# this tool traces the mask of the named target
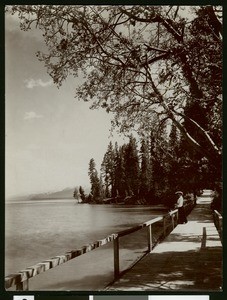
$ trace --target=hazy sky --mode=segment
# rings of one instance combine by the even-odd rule
[[[36,52],[45,48],[40,31],[34,30],[27,32],[21,31],[19,27],[19,21],[16,16],[6,15],[5,35],[6,71],[6,177],[6,196],[18,194],[53,191],[78,185],[89,185],[88,170],[89,159],[94,158],[99,172],[101,161],[110,140],[122,143],[123,137],[110,138],[110,116],[103,110],[89,110],[89,104],[78,100],[74,98],[76,85],[80,82],[80,78],[69,78],[60,89],[53,85],[52,80],[46,72],[44,65],[36,57]],[[182,12],[186,14],[188,10]]]
[[[88,163],[91,158],[95,159],[98,169],[110,139],[110,116],[104,110],[89,110],[89,103],[82,102],[74,98],[76,82],[80,79],[70,78],[59,90],[53,83],[42,63],[37,60],[35,52],[42,49],[43,43],[38,32],[34,31],[24,32],[19,29],[19,23],[16,17],[6,16],[6,40],[5,44],[6,54],[6,179],[6,196],[19,194],[52,191],[79,185],[89,185],[88,170]],[[112,137],[113,142],[117,139]]]

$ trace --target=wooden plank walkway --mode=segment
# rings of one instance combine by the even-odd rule
[[[165,240],[116,281],[107,287],[106,291],[165,291],[169,290],[196,291],[222,291],[222,244],[218,233],[213,222],[212,212],[210,208],[210,204],[212,199],[211,195],[208,191],[198,198],[196,206],[188,217],[188,223],[178,225]]]

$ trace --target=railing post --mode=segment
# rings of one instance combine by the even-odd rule
[[[222,241],[222,237],[223,231],[222,233],[223,228],[222,230],[223,226],[223,223],[222,216],[220,216],[219,224],[220,228],[219,229],[219,234]]]
[[[202,238],[201,249],[205,249],[206,245],[206,240],[207,236],[206,231],[206,227],[203,227],[203,233]]]
[[[213,216],[214,224],[219,234],[219,236],[221,240],[222,243],[223,226],[222,215],[216,210],[213,211]]]
[[[175,220],[175,214],[173,214],[171,215],[172,221],[172,231],[175,227],[175,223],[174,218]]]
[[[176,227],[178,223],[179,214],[179,210],[177,210],[176,215]]]
[[[16,290],[21,291],[28,291],[29,289],[29,284],[28,279],[26,280],[21,282],[17,284],[16,285]]]
[[[164,238],[166,235],[166,219],[164,215],[163,217],[163,232]]]
[[[119,262],[119,238],[118,236],[115,240],[114,238],[114,278],[116,279],[118,278],[120,273]]]
[[[152,245],[153,247],[152,242],[152,225],[150,224],[147,229],[148,244],[148,252],[151,252],[152,250]]]

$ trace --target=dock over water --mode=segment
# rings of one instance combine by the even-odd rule
[[[106,291],[165,291],[169,290],[200,291],[221,291],[223,278],[222,273],[222,243],[218,232],[214,224],[212,212],[210,207],[212,199],[211,191],[204,191],[202,195],[197,198],[197,204],[188,217],[188,223],[184,224],[180,224],[156,247],[129,270],[118,279],[107,287]]]

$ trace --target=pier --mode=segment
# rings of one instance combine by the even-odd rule
[[[222,244],[221,240],[222,228],[222,216],[217,212],[212,212],[210,208],[212,199],[211,192],[207,191],[197,199],[197,204],[189,215],[187,224],[179,224],[162,242],[121,277],[107,287],[106,291],[164,291],[168,290],[201,291],[222,291]]]

